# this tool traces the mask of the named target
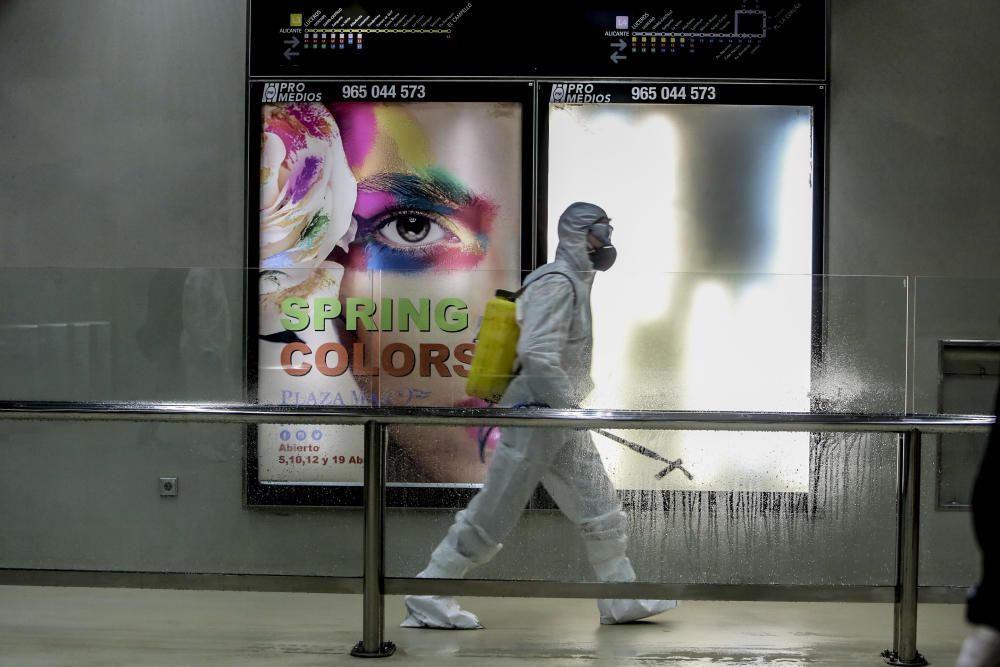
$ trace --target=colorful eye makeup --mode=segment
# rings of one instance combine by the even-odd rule
[[[406,272],[428,270],[466,269],[475,267],[486,254],[489,233],[497,208],[495,204],[469,192],[444,170],[430,169],[417,173],[385,173],[372,176],[359,184],[359,194],[354,214],[358,224],[358,234],[346,260],[348,266],[355,269]]]

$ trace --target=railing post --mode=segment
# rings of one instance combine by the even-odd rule
[[[350,653],[356,657],[387,657],[392,655],[397,647],[384,639],[384,518],[386,429],[382,423],[368,420],[365,424],[364,493],[363,607],[363,636]]]
[[[895,591],[893,648],[883,652],[882,656],[887,664],[911,666],[929,664],[917,650],[918,563],[919,549],[921,437],[920,430],[912,430],[900,434],[898,459],[897,505],[898,534],[896,584]]]

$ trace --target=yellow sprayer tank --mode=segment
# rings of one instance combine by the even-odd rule
[[[496,296],[488,301],[478,335],[476,346],[466,384],[466,391],[468,395],[494,402],[498,401],[512,378],[514,364],[519,333],[519,327],[516,320],[516,293],[497,289]]]

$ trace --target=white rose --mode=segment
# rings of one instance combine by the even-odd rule
[[[275,332],[281,302],[286,296],[337,295],[343,267],[327,258],[336,246],[346,249],[354,239],[357,228],[352,216],[357,196],[357,183],[348,164],[339,129],[334,118],[322,104],[298,104],[266,105],[263,110],[263,129],[261,142],[260,186],[261,332]]]

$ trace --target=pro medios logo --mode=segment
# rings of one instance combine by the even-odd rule
[[[597,93],[594,84],[590,83],[555,83],[551,89],[550,100],[551,103],[608,103],[612,100],[610,93]]]
[[[306,90],[306,84],[302,83],[286,82],[269,82],[265,84],[262,100],[263,103],[290,102],[322,102],[322,93],[313,91],[311,92]]]

